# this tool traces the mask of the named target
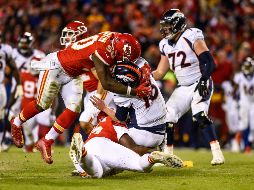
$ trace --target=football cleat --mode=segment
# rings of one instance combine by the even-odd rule
[[[54,141],[53,139],[47,140],[44,138],[41,139],[37,142],[35,146],[37,150],[39,150],[44,161],[49,164],[52,164],[53,162],[51,154],[51,147]]]
[[[80,133],[74,133],[72,139],[70,148],[69,153],[70,158],[72,161],[74,165],[79,164],[82,156],[83,141],[82,136]]]
[[[218,142],[216,142],[211,149],[213,157],[212,162],[211,160],[211,165],[215,166],[216,165],[221,165],[225,163],[225,160],[222,152],[220,148],[220,146]]]
[[[11,126],[11,133],[13,141],[13,142],[18,148],[22,148],[24,144],[24,139],[23,135],[22,128],[21,126],[16,126],[14,123],[14,118],[12,118],[10,122]]]
[[[91,178],[91,177],[88,173],[84,171],[85,172],[80,172],[77,170],[73,170],[71,174],[73,176],[80,176],[82,178]]]
[[[152,162],[157,163],[161,163],[165,165],[166,166],[174,168],[182,168],[184,166],[183,162],[180,158],[175,155],[171,154],[166,154],[163,152],[158,151],[154,151],[149,155],[151,156],[149,156],[152,161]]]

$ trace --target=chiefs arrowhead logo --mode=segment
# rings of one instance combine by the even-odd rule
[[[131,47],[128,43],[124,45],[123,48],[123,49],[125,56],[130,56],[131,54]]]

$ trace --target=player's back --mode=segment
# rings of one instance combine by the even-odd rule
[[[13,51],[12,47],[6,44],[0,44],[0,83],[2,83],[5,77],[5,70],[8,59],[10,59],[12,54],[12,50]]]
[[[97,137],[101,137],[109,139],[114,142],[118,143],[118,137],[120,134],[118,136],[118,132],[119,133],[117,128],[120,127],[126,129],[128,128],[124,125],[120,123],[115,122],[108,116],[107,116],[96,126],[93,129],[89,135],[88,139],[86,140],[88,141],[93,138]]]
[[[113,49],[111,41],[111,37],[113,36],[114,32],[103,32],[98,34],[97,34],[84,39],[80,40],[76,42],[64,49],[59,51],[57,54],[59,60],[64,70],[71,76],[76,76],[80,75],[94,67],[94,64],[91,58],[92,54],[96,54],[105,64],[110,65],[112,64],[112,61],[114,57],[113,53]]]
[[[194,42],[198,39],[204,39],[204,37],[201,30],[200,30],[196,28],[190,28],[185,30],[179,38],[176,43],[173,44],[170,40],[166,39],[165,38],[161,40],[159,45],[162,56],[163,55],[167,56],[169,61],[170,69],[174,72],[179,83],[179,85],[190,85],[198,81],[201,76],[200,66],[199,61],[196,54],[195,53],[193,48]]]
[[[150,78],[152,85],[153,91],[153,95],[149,101],[149,105],[142,99],[137,98],[133,97],[127,97],[122,95],[114,94],[114,98],[113,99],[116,105],[120,107],[124,107],[129,108],[130,124],[130,125],[134,125],[131,127],[152,127],[163,124],[165,123],[165,119],[166,113],[167,112],[165,102],[163,97],[158,87],[156,81],[152,78],[154,77],[150,77]]]

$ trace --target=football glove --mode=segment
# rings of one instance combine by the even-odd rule
[[[207,96],[209,92],[207,85],[207,79],[206,79],[202,77],[201,77],[196,87],[194,93],[197,89],[198,91],[200,96],[203,98],[207,97]]]
[[[146,82],[141,84],[135,89],[136,91],[136,95],[137,97],[145,99],[150,97],[152,94],[152,88],[150,84]]]
[[[149,64],[144,64],[144,66],[140,68],[140,70],[142,74],[140,82],[140,84],[147,82],[151,83],[150,82],[151,69]]]

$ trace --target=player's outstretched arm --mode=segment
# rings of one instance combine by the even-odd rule
[[[152,92],[151,86],[147,86],[146,84],[142,84],[136,88],[135,89],[133,88],[128,87],[118,82],[112,78],[109,67],[102,62],[94,53],[92,56],[93,63],[94,61],[96,71],[99,79],[104,89],[118,94],[129,95],[137,96],[141,98],[148,97],[150,97]]]
[[[104,102],[104,101],[95,96],[91,96],[90,100],[96,108],[104,112],[105,113],[111,118],[115,121],[120,122],[116,117],[115,114],[116,114],[115,110],[112,109],[107,106]]]
[[[161,80],[165,75],[170,68],[168,61],[168,58],[166,57],[167,56],[161,55],[161,57],[160,61],[156,70],[152,72],[153,76],[155,80]]]

